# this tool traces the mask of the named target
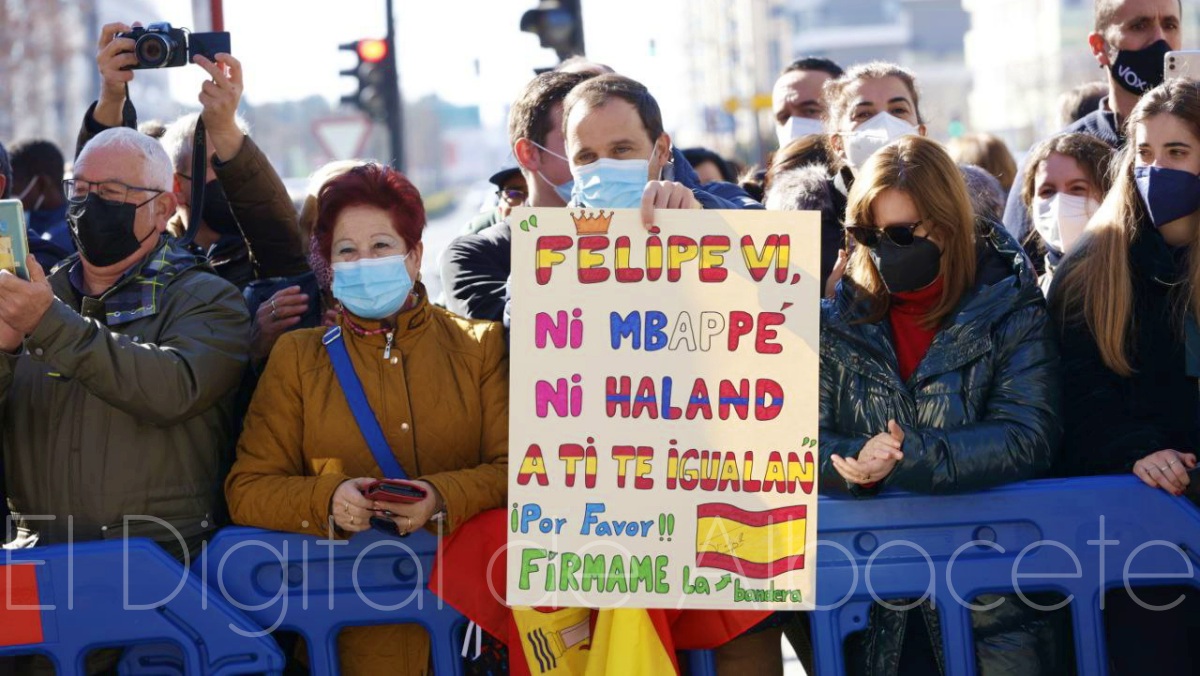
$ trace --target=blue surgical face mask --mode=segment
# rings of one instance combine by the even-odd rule
[[[586,165],[571,167],[575,182],[575,190],[572,196],[582,206],[587,207],[615,209],[620,208],[638,208],[641,204],[642,196],[649,179],[649,159],[631,160],[620,160],[603,158]]]
[[[396,314],[403,306],[412,291],[413,283],[405,264],[408,254],[381,258],[365,259],[349,262],[336,262],[332,264],[333,277],[332,294],[348,310],[356,316],[366,319],[383,319]]]
[[[553,187],[556,193],[564,203],[569,203],[573,194],[574,180],[571,179],[561,184],[556,184],[551,181],[539,170],[536,173],[544,182]],[[535,146],[545,152],[569,164],[567,158],[535,142],[529,141]]]
[[[1135,182],[1145,204],[1152,223],[1157,229],[1200,210],[1200,177],[1187,171],[1149,166],[1141,166],[1134,169]]]

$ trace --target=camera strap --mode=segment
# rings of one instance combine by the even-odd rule
[[[206,131],[202,116],[197,116],[196,126],[193,138],[191,179],[190,211],[187,228],[180,240],[180,244],[186,247],[193,242],[198,231],[203,211],[205,187],[205,180],[207,173],[207,150]]]

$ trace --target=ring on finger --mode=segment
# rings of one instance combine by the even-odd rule
[[[352,515],[351,515],[349,519],[349,523],[352,525],[356,525],[356,517]]]
[[[274,308],[270,311],[270,315],[272,319],[277,321],[279,318]]]
[[[1178,464],[1179,461],[1175,459],[1171,459],[1167,464],[1168,467]]]

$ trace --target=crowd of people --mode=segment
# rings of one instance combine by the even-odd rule
[[[55,144],[34,138],[0,146],[0,197],[22,200],[32,255],[29,280],[0,271],[0,390],[7,548],[145,535],[185,559],[223,525],[234,524],[345,538],[384,522],[398,535],[436,526],[451,533],[478,514],[505,506],[508,468],[508,340],[512,230],[507,218],[513,206],[639,209],[648,228],[660,209],[819,210],[820,229],[805,235],[821,247],[820,488],[823,495],[867,499],[891,488],[937,496],[1048,476],[1132,473],[1149,486],[1178,496],[1189,492],[1200,438],[1200,255],[1200,82],[1164,78],[1163,55],[1183,47],[1180,0],[1095,0],[1095,25],[1087,43],[1105,79],[1063,94],[1064,130],[1030,148],[1019,165],[1000,139],[975,133],[943,145],[927,137],[917,72],[892,63],[837,64],[818,57],[800,58],[781,74],[772,94],[779,147],[761,169],[743,169],[705,148],[677,149],[650,90],[606,66],[577,57],[530,80],[512,104],[507,131],[514,161],[491,176],[498,197],[439,257],[445,298],[430,298],[421,277],[425,215],[419,190],[397,170],[369,161],[337,162],[317,171],[300,210],[236,113],[242,94],[242,64],[228,54],[194,60],[209,76],[199,93],[200,113],[140,127],[131,93],[133,46],[122,23],[105,26],[98,42],[99,99],[83,114],[71,172]],[[998,594],[972,613],[977,662],[986,674],[1058,674],[1071,670],[1070,616]],[[1200,612],[1192,594],[1170,609],[1149,610],[1121,589],[1109,593],[1106,630],[1114,673],[1195,674]],[[878,604],[845,649],[852,674],[938,674],[944,667],[937,613],[925,603],[904,612]],[[351,628],[338,638],[345,673],[425,673],[429,641],[416,626]],[[716,650],[719,672],[781,673],[784,632],[811,667],[804,614],[776,612]],[[382,503],[363,495],[368,483],[382,477],[413,479],[424,495],[410,504]],[[8,664],[19,673],[44,671],[45,661],[30,657]],[[1139,595],[1168,605],[1180,592],[1166,586]],[[188,203],[195,181],[205,182],[203,204]],[[97,653],[95,671],[112,668],[112,654]],[[156,516],[128,528],[129,514]]]

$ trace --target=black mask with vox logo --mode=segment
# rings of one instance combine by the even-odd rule
[[[1114,78],[1123,89],[1139,97],[1165,81],[1165,57],[1172,47],[1164,40],[1160,40],[1145,48],[1137,51],[1121,50],[1110,68]]]

